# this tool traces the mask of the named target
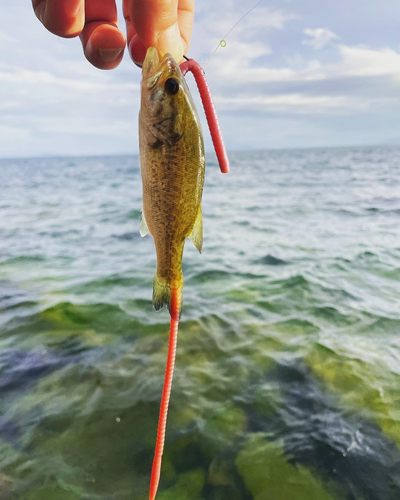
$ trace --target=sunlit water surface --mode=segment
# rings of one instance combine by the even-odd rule
[[[200,256],[188,240],[184,257],[184,303],[159,496],[160,500],[399,500],[400,488],[400,149],[379,147],[238,153],[231,155],[232,172],[223,177],[213,159],[208,163],[203,201],[204,249]],[[141,500],[147,497],[167,348],[168,311],[154,312],[151,302],[155,255],[152,237],[140,238],[141,183],[137,157],[102,157],[0,160],[0,498],[23,500]]]

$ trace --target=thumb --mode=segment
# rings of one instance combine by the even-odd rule
[[[175,60],[178,62],[182,61],[185,48],[180,31],[178,21],[178,0],[131,0],[131,18],[134,29],[146,48],[153,46],[157,49],[161,57],[167,52],[171,53]]]
[[[177,62],[181,62],[184,53],[184,49],[178,23],[176,23],[164,31],[159,34],[157,41],[155,46],[159,53],[161,57],[166,53],[171,53],[174,58]]]

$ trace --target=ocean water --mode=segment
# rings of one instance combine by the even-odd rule
[[[400,488],[400,148],[374,147],[232,153],[230,175],[221,175],[213,157],[208,161],[203,201],[204,249],[200,256],[188,240],[184,256],[184,303],[158,500],[399,500]],[[109,157],[0,160],[0,498],[15,500],[139,500],[147,498],[167,349],[169,319],[167,311],[154,312],[151,302],[155,255],[152,238],[140,238],[141,183],[137,157]]]

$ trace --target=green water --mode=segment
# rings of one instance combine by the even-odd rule
[[[352,148],[302,151],[238,153],[232,155],[232,174],[222,177],[212,159],[208,164],[203,206],[205,239],[202,256],[187,242],[184,258],[184,304],[158,500],[398,500],[400,496],[400,284],[400,148]],[[0,161],[0,499],[23,500],[139,500],[147,498],[167,349],[169,319],[167,311],[154,312],[150,300],[156,258],[151,237],[139,238],[141,185],[137,157],[106,157]]]

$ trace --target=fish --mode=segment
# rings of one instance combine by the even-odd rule
[[[139,142],[143,195],[142,219],[140,232],[142,236],[149,233],[153,236],[157,257],[157,266],[153,284],[153,305],[157,311],[166,304],[172,317],[179,319],[182,306],[182,289],[184,284],[182,270],[182,258],[186,238],[190,239],[201,254],[203,243],[203,228],[201,203],[205,172],[205,158],[203,137],[200,120],[190,92],[179,66],[169,53],[160,60],[157,49],[149,47],[143,64],[141,90],[141,107],[139,115]]]
[[[167,305],[171,318],[166,374],[161,402],[155,453],[152,469],[149,498],[154,500],[158,488],[165,437],[167,415],[175,361],[178,325],[182,307],[182,290],[184,282],[182,271],[182,258],[186,238],[190,239],[201,254],[203,243],[203,229],[201,204],[205,172],[205,158],[203,138],[200,120],[191,95],[179,66],[170,54],[165,54],[161,61],[156,48],[149,47],[143,64],[141,88],[141,106],[139,116],[139,141],[140,159],[143,193],[143,205],[140,232],[142,236],[149,234],[153,237],[157,256],[157,264],[153,284],[153,304],[156,311]]]

